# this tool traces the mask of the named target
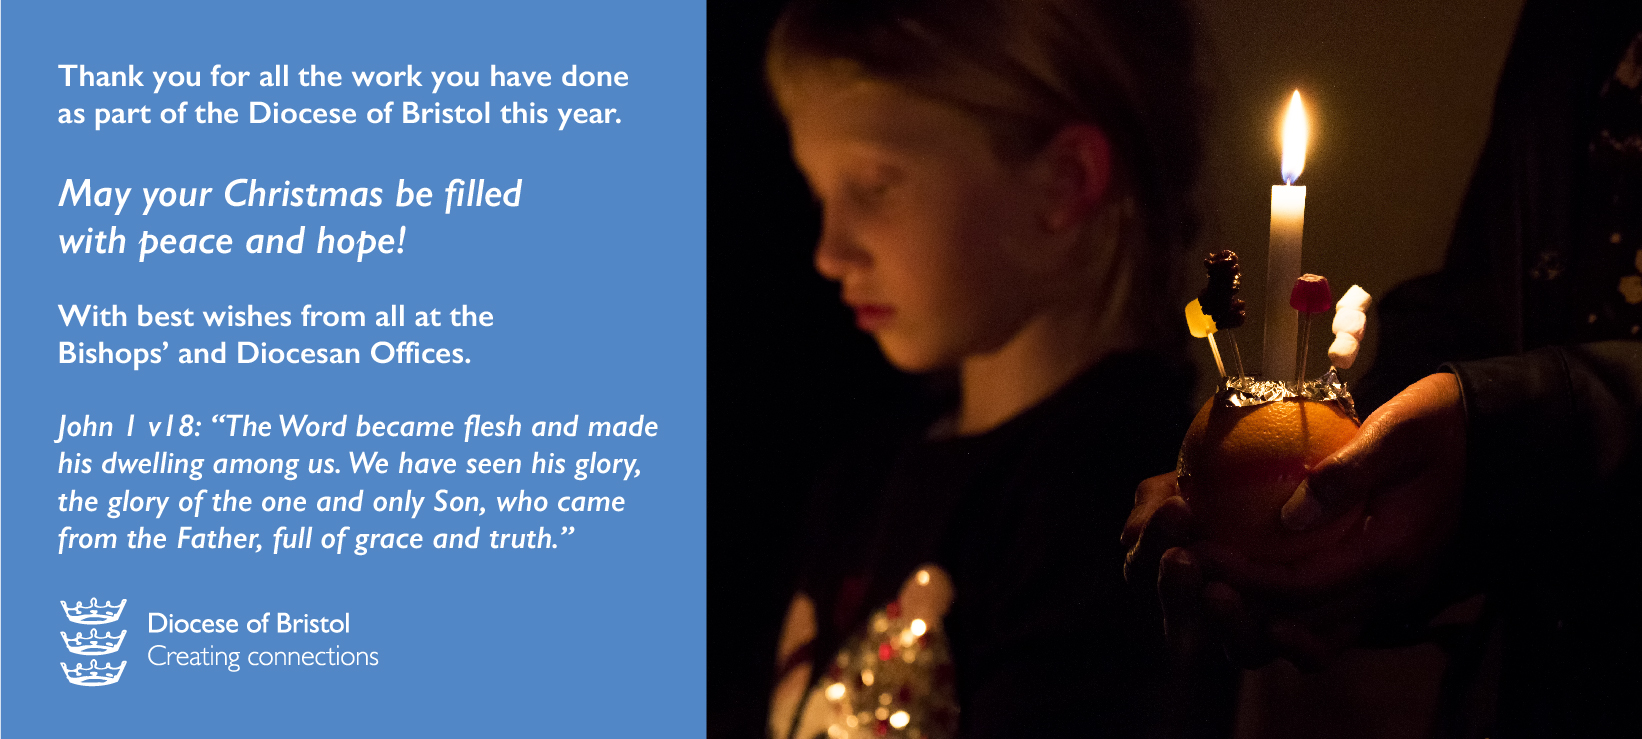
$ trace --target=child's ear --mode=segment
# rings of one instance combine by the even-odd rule
[[[1109,139],[1101,128],[1086,123],[1073,123],[1062,128],[1040,154],[1049,175],[1048,200],[1045,212],[1045,226],[1053,233],[1075,227],[1087,219],[1106,197],[1112,178],[1112,160]]]

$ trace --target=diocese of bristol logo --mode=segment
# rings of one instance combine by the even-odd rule
[[[127,664],[124,660],[117,667],[110,661],[100,664],[94,657],[87,668],[82,662],[70,669],[64,661],[59,663],[68,681],[75,686],[96,687],[111,685],[119,681]],[[104,656],[118,651],[127,633],[124,629],[116,636],[109,630],[101,634],[93,627],[88,636],[79,631],[72,639],[64,632],[59,632],[70,653],[85,656]],[[72,608],[64,601],[60,601],[66,616],[72,623],[91,626],[109,624],[119,619],[127,602],[124,598],[120,604],[100,603],[93,597],[89,606],[78,601]]]

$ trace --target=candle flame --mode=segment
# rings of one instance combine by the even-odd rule
[[[1284,121],[1282,134],[1283,144],[1281,171],[1285,184],[1292,185],[1302,172],[1304,167],[1309,130],[1308,123],[1298,90],[1293,93]]]

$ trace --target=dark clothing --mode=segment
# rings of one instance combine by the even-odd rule
[[[1642,386],[1642,304],[1642,93],[1634,64],[1642,43],[1642,3],[1540,2],[1529,0],[1496,94],[1492,129],[1461,212],[1442,273],[1410,282],[1389,293],[1378,309],[1383,333],[1379,358],[1357,394],[1367,410],[1446,362],[1461,382],[1468,423],[1467,488],[1459,540],[1453,550],[1451,595],[1486,592],[1485,638],[1472,640],[1456,653],[1445,693],[1440,736],[1610,736],[1635,734],[1634,706],[1642,705],[1642,644],[1629,603],[1642,577]]]
[[[1103,361],[1042,403],[992,431],[975,437],[912,440],[886,452],[856,454],[842,471],[825,477],[810,509],[805,568],[800,588],[816,600],[820,630],[813,655],[820,675],[843,639],[860,626],[870,611],[894,599],[904,580],[922,563],[936,563],[952,576],[956,598],[945,622],[955,665],[961,737],[1014,737],[1141,736],[1157,718],[1152,705],[1162,665],[1162,635],[1151,598],[1127,588],[1122,577],[1123,550],[1117,539],[1141,479],[1171,467],[1190,414],[1184,393],[1192,385],[1185,364],[1126,355]]]
[[[1642,100],[1637,89],[1612,82],[1617,69],[1642,25],[1642,3],[1542,2],[1528,1],[1496,94],[1491,130],[1462,206],[1442,272],[1402,284],[1378,303],[1380,350],[1372,370],[1355,391],[1361,407],[1370,410],[1443,363],[1518,354],[1538,347],[1637,336],[1631,329],[1642,321],[1642,308],[1624,302],[1618,282],[1642,268],[1633,262],[1642,245],[1642,150],[1625,146],[1627,138],[1642,148]]]
[[[1446,736],[1545,737],[1617,736],[1635,733],[1634,707],[1642,704],[1642,632],[1637,631],[1632,599],[1642,586],[1642,495],[1642,341],[1614,341],[1585,345],[1543,348],[1523,355],[1450,364],[1460,379],[1468,418],[1468,475],[1459,570],[1466,583],[1489,596],[1484,628],[1497,629],[1498,675],[1475,675],[1498,686],[1490,717],[1451,694]],[[1468,692],[1472,688],[1450,680],[1451,688]],[[1463,669],[1466,654],[1455,660]]]

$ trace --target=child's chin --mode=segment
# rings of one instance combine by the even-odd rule
[[[886,359],[892,366],[901,371],[915,374],[933,372],[949,368],[957,364],[953,359],[897,338],[891,334],[880,332],[874,336]]]

